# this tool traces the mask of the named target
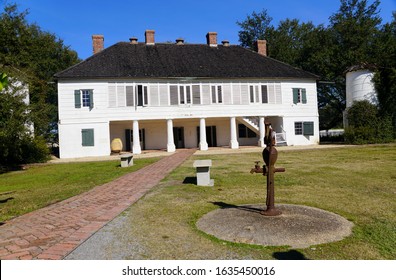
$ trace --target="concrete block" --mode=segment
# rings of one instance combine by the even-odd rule
[[[214,184],[214,180],[210,178],[210,168],[212,165],[212,160],[196,160],[192,166],[196,168],[197,180],[197,185],[200,186],[213,186]]]
[[[127,153],[129,154],[122,154],[120,157],[121,163],[121,167],[128,167],[133,165],[133,154]]]

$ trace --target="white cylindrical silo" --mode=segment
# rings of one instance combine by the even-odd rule
[[[377,97],[373,80],[374,73],[371,70],[354,67],[356,68],[351,67],[351,68],[346,74],[346,107],[351,107],[354,101],[359,101],[366,100],[376,105],[378,104]]]

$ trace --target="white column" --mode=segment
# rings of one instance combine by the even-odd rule
[[[265,147],[264,139],[265,133],[264,117],[261,117],[260,115],[259,120],[259,137],[258,146],[261,147]]]
[[[133,123],[133,153],[136,154],[141,154],[140,138],[139,135],[139,124],[137,120],[134,120]]]
[[[239,144],[237,140],[236,122],[236,118],[235,117],[231,117],[230,120],[230,132],[231,130],[230,139],[230,148],[233,149],[237,149],[239,148]]]
[[[168,119],[167,122],[167,152],[174,152],[176,149],[174,142],[173,127],[173,121],[172,119]]]
[[[201,118],[200,121],[200,141],[199,146],[200,150],[208,150],[208,145],[206,139],[206,125],[205,118]]]

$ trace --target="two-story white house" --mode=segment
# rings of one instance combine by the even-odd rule
[[[58,81],[59,133],[60,157],[65,158],[110,155],[111,151],[110,144],[114,138],[120,138],[123,143],[123,150],[138,154],[145,149],[164,149],[171,153],[178,148],[197,148],[205,150],[213,146],[228,146],[232,149],[237,149],[242,145],[263,145],[264,129],[264,121],[270,121],[274,129],[278,134],[278,141],[290,145],[302,145],[317,144],[319,140],[316,76],[266,56],[266,41],[258,40],[256,52],[222,41],[222,45],[217,43],[217,33],[211,31],[207,35],[207,44],[186,44],[181,38],[174,43],[155,43],[153,30],[145,30],[145,43],[139,43],[136,38],[104,48],[104,38],[100,35],[93,35],[94,55],[80,63],[55,75]]]

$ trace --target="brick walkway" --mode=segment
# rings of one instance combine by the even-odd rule
[[[7,222],[0,227],[0,259],[62,259],[84,241],[140,198],[149,190],[156,185],[169,173],[195,152],[194,148],[187,150],[179,150],[173,155],[166,157],[151,165],[134,172],[125,175],[113,181],[95,188],[89,191],[66,200],[16,218]]]

